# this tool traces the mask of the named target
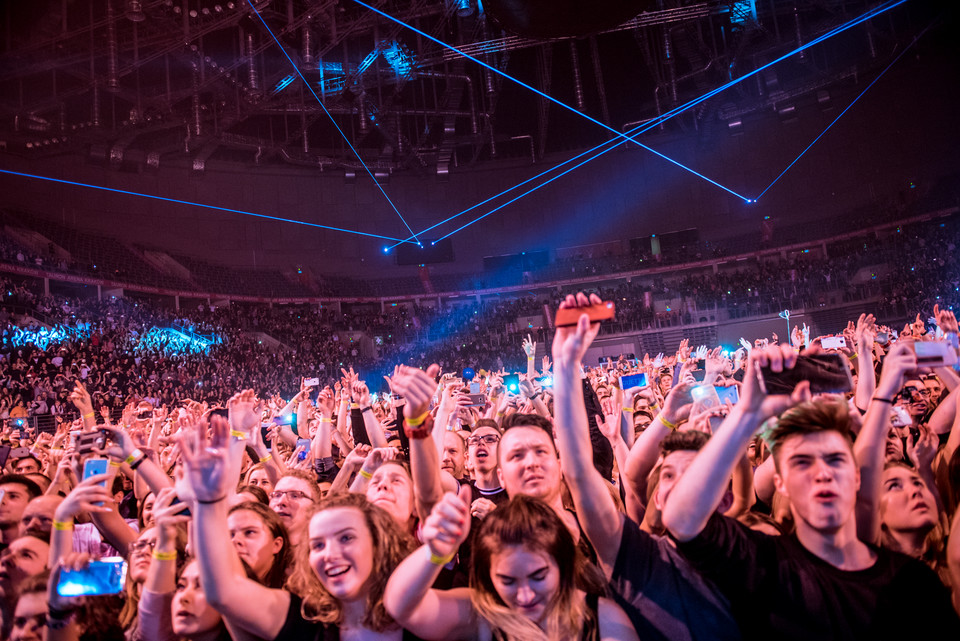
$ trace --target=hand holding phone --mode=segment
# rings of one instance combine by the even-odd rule
[[[564,307],[558,308],[555,318],[555,327],[568,327],[577,325],[582,314],[587,314],[591,323],[607,320],[612,320],[615,315],[615,305],[613,301],[607,301],[586,306],[578,307]]]
[[[109,557],[94,561],[90,561],[86,567],[75,569],[60,568],[57,584],[57,595],[65,597],[94,596],[118,594],[123,591],[127,569],[127,562],[122,557]]]

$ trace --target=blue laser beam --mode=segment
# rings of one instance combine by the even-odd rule
[[[0,173],[15,176],[81,187],[168,202],[193,206],[277,221],[291,223],[340,232],[392,241],[409,242],[392,237],[320,224],[273,216],[235,209],[171,198],[84,183],[32,174],[0,169]]]
[[[563,108],[592,122],[613,133],[618,137],[632,142],[671,163],[695,175],[721,189],[743,200],[748,200],[746,197],[687,166],[647,146],[628,135],[613,128],[600,121],[553,97],[477,58],[463,52],[457,48],[434,37],[394,17],[359,0],[352,0],[357,4],[364,7],[401,26],[405,27],[445,48],[449,49],[474,62],[529,90]]]
[[[298,76],[316,100],[363,167],[366,172],[403,223],[417,244],[422,247],[417,234],[412,229],[398,209],[362,159],[357,150],[340,127],[335,121],[332,115],[327,109],[320,98],[303,75],[296,64],[286,51],[276,36],[267,24],[251,0],[246,1],[257,16],[263,26],[275,42],[282,53],[288,60]]]
[[[792,56],[894,8],[908,0],[898,0],[877,7],[850,21],[834,28],[803,45],[743,75],[661,115],[647,123],[630,130],[627,134],[634,136],[644,133],[666,121],[729,88]],[[419,232],[422,234],[459,217],[476,208],[548,174],[611,143],[611,141],[606,141],[486,199]],[[591,158],[595,159],[619,146],[619,140],[615,139],[614,145]],[[545,182],[525,192],[521,197],[532,193],[548,183]],[[745,199],[748,204],[756,203],[757,198]],[[402,243],[383,248],[387,252]]]
[[[921,32],[881,71],[876,78],[865,87],[844,110],[840,112],[836,118],[791,162],[786,167],[754,200],[758,200],[811,149],[869,90],[891,68],[899,61],[906,52],[916,44],[919,39],[931,28],[933,23]]]

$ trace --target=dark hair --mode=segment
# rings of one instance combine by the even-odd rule
[[[503,418],[500,427],[501,433],[506,433],[509,429],[517,427],[530,427],[539,428],[548,434],[552,442],[554,441],[553,430],[553,425],[550,420],[537,414],[528,414],[514,413]]]
[[[43,492],[38,484],[26,476],[18,474],[5,474],[0,476],[0,486],[8,484],[18,484],[23,486],[31,499],[35,498],[43,494]]]
[[[293,553],[287,529],[275,512],[265,505],[259,502],[246,501],[235,506],[229,510],[228,516],[239,511],[249,511],[259,516],[271,537],[275,538],[280,537],[282,541],[282,548],[274,557],[269,570],[261,582],[259,577],[253,579],[271,588],[281,589],[286,581],[287,571],[293,561]],[[262,488],[256,488],[262,492]]]
[[[255,497],[257,501],[265,506],[269,506],[269,497],[266,491],[261,487],[254,485],[242,485],[237,488],[237,494],[246,493],[251,494]]]
[[[660,445],[661,454],[665,457],[668,454],[679,451],[693,451],[698,452],[704,447],[709,439],[709,435],[698,430],[688,430],[684,431],[672,431],[663,439]]]
[[[767,435],[776,469],[780,470],[779,452],[785,441],[792,436],[814,434],[826,431],[834,431],[842,436],[852,450],[853,445],[852,432],[852,422],[846,402],[831,400],[817,400],[802,403],[784,412]]]

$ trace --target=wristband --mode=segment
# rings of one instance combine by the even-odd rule
[[[372,473],[369,472],[361,468],[359,472],[359,475],[364,478],[368,480],[372,478]]]
[[[455,556],[455,553],[447,557],[441,557],[430,551],[430,562],[435,565],[440,566],[444,566],[451,562]]]
[[[74,528],[74,523],[71,521],[62,521],[53,520],[52,525],[53,529],[59,531],[72,531]]]
[[[351,410],[358,409],[360,407],[358,403],[352,403],[350,404],[350,408]]]
[[[144,456],[143,452],[139,448],[135,448],[126,458],[124,461],[127,465],[131,465],[132,466],[135,461],[139,458]]]
[[[83,418],[85,419],[90,418],[95,418],[95,413],[93,412],[89,412],[91,413],[83,414]]]
[[[373,411],[372,407],[368,405],[361,408],[361,413],[368,411]]]
[[[218,503],[226,499],[226,496],[222,496],[218,498],[213,500],[205,501],[197,499],[196,502],[200,504],[209,505]]]
[[[527,359],[529,361],[535,361],[535,357],[531,356],[528,356]]]
[[[405,419],[403,425],[404,431],[409,439],[416,440],[421,440],[427,438],[431,434],[434,423],[434,418],[428,412],[416,419]]]
[[[328,418],[322,417],[319,419],[320,423],[333,423],[333,422],[332,418]]]
[[[243,432],[236,430],[232,429],[231,428],[230,433],[231,436],[242,440],[246,438],[246,434]]]
[[[850,355],[850,360],[856,360],[859,354],[858,353],[854,353],[851,357]]]
[[[874,396],[871,400],[883,403],[893,404],[893,400],[891,399],[879,397]]]
[[[129,466],[131,470],[136,470],[148,457],[146,454],[141,452],[142,456],[132,463]]]
[[[632,407],[625,406],[621,409],[623,409],[623,411],[632,413],[636,410]]]
[[[424,422],[429,415],[429,412],[426,412],[421,415],[415,418],[405,418],[405,423],[411,427],[417,427],[424,423]]]
[[[267,455],[259,458],[259,463],[265,463],[271,460],[272,458],[272,453],[268,453]]]
[[[118,468],[122,465],[120,463],[113,460],[108,461],[108,467],[113,468]]]
[[[678,426],[675,424],[670,422],[666,419],[660,414],[658,417],[661,423],[666,427],[671,430],[675,430]]]
[[[172,561],[177,560],[178,556],[177,551],[164,552],[155,550],[152,553],[152,558],[161,561]]]

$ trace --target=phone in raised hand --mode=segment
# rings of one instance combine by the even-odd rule
[[[63,597],[92,596],[118,594],[123,591],[127,569],[127,562],[122,557],[108,557],[99,560],[91,561],[85,568],[78,570],[72,570],[62,569],[57,585],[57,593]]]

